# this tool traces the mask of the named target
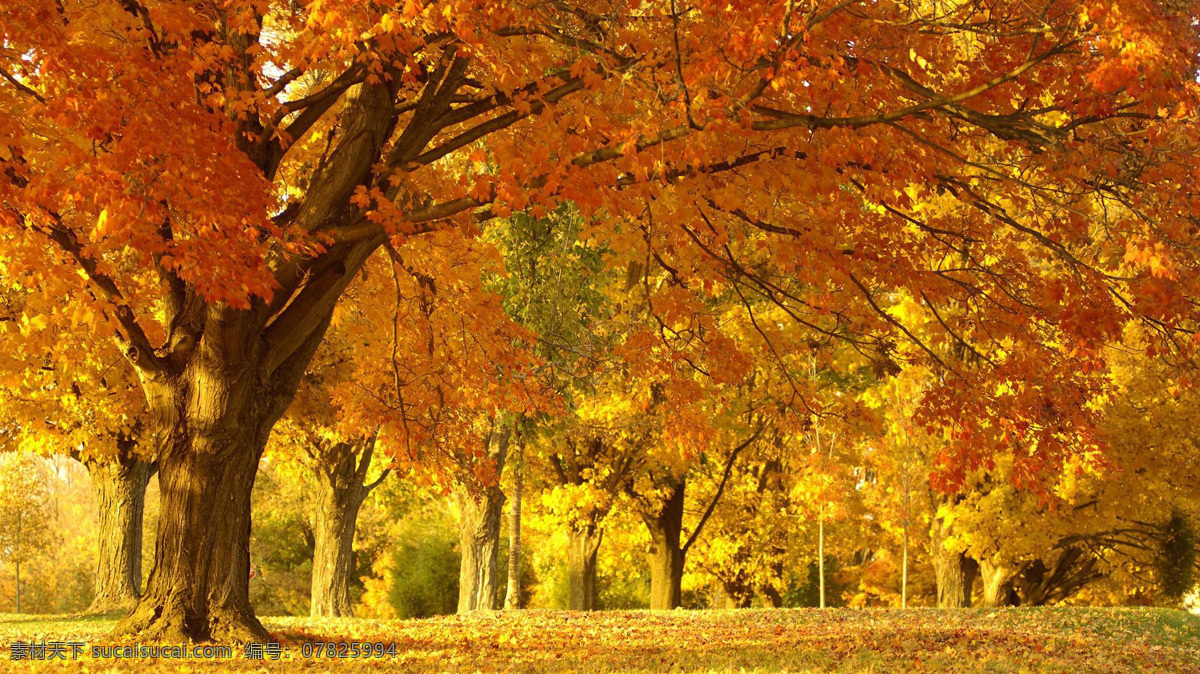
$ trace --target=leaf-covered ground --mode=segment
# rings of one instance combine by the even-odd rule
[[[575,613],[555,611],[533,611],[407,621],[344,619],[269,618],[264,622],[288,652],[280,661],[243,659],[240,647],[232,660],[141,660],[131,662],[86,658],[57,665],[10,661],[10,644],[16,640],[83,641],[90,646],[132,644],[106,638],[113,617],[0,616],[1,666],[23,671],[65,670],[99,672],[151,668],[157,671],[394,670],[398,671],[647,672],[763,671],[846,672],[975,671],[979,672],[1200,671],[1200,618],[1174,609],[1059,609],[859,611],[843,610],[708,611]],[[339,661],[301,656],[304,642],[383,642],[396,645],[396,655]]]

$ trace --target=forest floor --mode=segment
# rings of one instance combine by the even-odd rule
[[[93,646],[132,646],[139,642],[107,638],[115,616],[0,616],[0,670],[55,671],[322,671],[353,669],[388,671],[644,672],[775,671],[808,672],[1065,672],[1200,671],[1200,617],[1179,610],[1155,609],[1052,608],[1048,609],[775,610],[574,613],[561,611],[528,611],[402,621],[351,619],[267,618],[263,621],[282,646],[279,661],[245,659],[245,649],[235,647],[229,660],[153,659],[118,660],[90,657]],[[54,641],[87,643],[81,658],[60,663],[11,661],[13,643],[44,641],[53,648]],[[305,653],[319,642],[381,642],[395,645],[395,654],[338,661]]]

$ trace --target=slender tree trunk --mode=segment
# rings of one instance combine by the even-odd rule
[[[1013,585],[1014,570],[1006,565],[984,560],[980,562],[980,572],[983,582],[983,590],[981,605],[985,607],[996,607],[1017,605],[1018,601]]]
[[[20,562],[18,561],[14,563],[15,575],[15,614],[21,614],[22,610],[21,605],[21,590],[20,567]]]
[[[314,452],[323,465],[316,465],[317,479],[316,509],[313,522],[314,552],[310,593],[310,617],[340,617],[353,615],[350,599],[350,586],[355,579],[356,565],[353,545],[359,512],[366,497],[378,481],[371,485],[364,484],[373,457],[374,438],[358,443],[338,443],[327,452]]]
[[[85,461],[91,476],[98,506],[99,553],[95,581],[95,594],[90,609],[97,612],[131,608],[137,601],[140,595],[142,569],[143,519],[146,487],[155,470],[153,463],[139,459],[128,452],[123,451],[115,458]]]
[[[819,608],[826,608],[826,602],[825,564],[824,545],[824,507],[822,502],[820,509],[818,520],[819,528],[818,555],[819,591]]]
[[[905,609],[907,605],[908,562],[908,530],[906,523],[903,534],[902,572],[902,603],[901,608]]]
[[[504,608],[510,610],[521,608],[521,551],[521,526],[523,490],[524,454],[523,434],[521,441],[517,444],[514,469],[514,481],[512,503],[510,509],[509,534],[508,580],[506,590]]]
[[[573,527],[568,529],[568,552],[567,556],[568,574],[568,609],[590,611],[595,609],[596,589],[596,563],[598,550],[602,540],[602,532],[593,524],[581,529]]]
[[[685,553],[681,546],[681,539],[686,481],[681,479],[657,515],[643,517],[651,536],[649,558],[651,577],[650,610],[670,610],[682,606],[681,586],[685,560]]]
[[[503,504],[505,497],[498,483],[484,487],[481,492],[460,491],[461,519],[461,559],[459,589],[458,614],[481,610],[495,610],[497,601],[497,561]],[[497,483],[504,464],[510,431],[493,430],[486,438],[488,455],[496,462]]]

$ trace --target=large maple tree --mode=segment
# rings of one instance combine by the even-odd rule
[[[163,500],[154,568],[143,598],[121,628],[169,638],[264,639],[247,591],[250,490],[266,438],[291,399],[343,292],[375,251],[448,226],[471,232],[481,221],[523,210],[538,214],[567,199],[597,221],[613,248],[637,251],[672,280],[663,313],[731,280],[816,336],[844,339],[886,361],[896,340],[911,340],[948,375],[929,400],[968,420],[1001,409],[1003,422],[970,437],[962,461],[1022,436],[1042,462],[1062,453],[1060,413],[1072,390],[1087,391],[1097,349],[1133,314],[1158,328],[1159,338],[1180,349],[1193,309],[1182,291],[1194,276],[1196,4],[1185,1],[848,0],[599,2],[278,0],[31,0],[0,5],[0,225],[6,284],[36,287],[85,309],[69,320],[55,306],[26,304],[22,312],[63,326],[62,336],[108,333],[135,370],[146,398],[147,432],[157,451]],[[931,337],[913,334],[895,305],[903,295],[941,326]],[[756,326],[763,340],[781,337],[776,325]],[[969,369],[940,355],[949,350],[974,363]]]

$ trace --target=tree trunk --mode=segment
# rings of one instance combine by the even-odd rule
[[[14,613],[19,615],[22,611],[21,604],[21,590],[20,567],[20,562],[18,561],[14,563],[15,573],[15,608]]]
[[[461,532],[461,564],[460,568],[458,614],[481,610],[492,610],[496,609],[497,571],[497,558],[503,501],[505,496],[497,490],[479,497],[465,493],[461,498],[462,507]]]
[[[508,579],[505,597],[504,608],[508,610],[521,608],[521,513],[523,493],[524,453],[524,441],[522,436],[522,440],[518,443],[514,468],[514,480],[512,504],[510,508],[509,533]]]
[[[123,451],[116,457],[105,460],[90,460],[85,462],[91,476],[98,506],[99,553],[94,587],[96,592],[89,610],[98,612],[132,608],[140,596],[142,573],[143,519],[146,488],[156,466]]]
[[[733,580],[722,581],[721,586],[721,595],[722,603],[721,608],[732,609],[750,608],[753,600],[754,594],[748,584],[741,577]]]
[[[202,335],[185,364],[167,373],[143,373],[150,433],[158,464],[161,501],[153,567],[145,591],[133,611],[116,625],[114,635],[138,634],[142,639],[175,642],[208,640],[237,643],[269,641],[269,634],[255,615],[249,600],[251,494],[260,459],[272,428],[293,399],[301,377],[327,327],[330,315],[280,362],[267,366],[261,333],[245,323],[243,314],[211,310]]]
[[[568,574],[568,609],[590,611],[595,609],[596,569],[597,552],[602,540],[602,532],[594,525],[581,529],[573,527],[568,529],[568,552],[567,556]]]
[[[941,608],[963,608],[971,606],[973,584],[978,571],[978,564],[964,553],[943,551],[940,547],[931,554],[936,576],[938,605]]]
[[[983,582],[983,590],[981,605],[985,607],[1015,606],[1019,601],[1013,586],[1014,570],[1006,565],[985,560],[980,562],[980,572]]]
[[[979,566],[977,562],[963,552],[946,549],[942,543],[954,533],[952,524],[947,524],[945,520],[935,517],[932,523],[930,533],[930,556],[935,572],[938,606],[942,608],[959,608],[971,606],[973,585]]]
[[[669,610],[680,607],[682,603],[681,587],[686,552],[681,548],[681,539],[686,481],[681,479],[657,515],[643,517],[651,536],[649,558],[651,577],[650,610]]]
[[[764,606],[775,608],[782,608],[784,599],[782,594],[775,587],[768,585],[764,585],[759,591],[758,595]]]
[[[824,511],[822,502],[820,509],[818,520],[819,529],[818,552],[819,597],[819,608],[825,609],[826,603],[825,563],[824,544]]]
[[[497,601],[497,561],[503,504],[505,497],[498,483],[474,491],[464,490],[460,493],[461,517],[461,564],[460,568],[458,614],[481,610],[495,610]],[[488,455],[495,461],[497,482],[502,471],[509,437],[508,431],[491,431],[487,437]]]
[[[364,484],[373,456],[374,438],[360,444],[338,443],[328,452],[315,454],[324,465],[316,465],[317,479],[316,509],[313,523],[314,553],[310,591],[310,617],[341,617],[353,615],[350,599],[350,587],[355,578],[356,566],[353,545],[358,517],[362,504],[372,488],[380,482]]]

